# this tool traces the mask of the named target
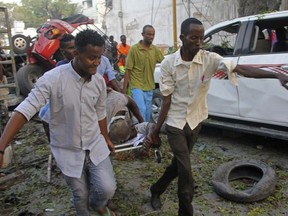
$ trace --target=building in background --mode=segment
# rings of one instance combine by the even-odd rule
[[[142,38],[141,34],[143,26],[147,24],[153,25],[156,30],[156,33],[154,43],[159,45],[162,51],[166,52],[168,47],[173,46],[173,28],[172,5],[172,0],[132,0],[90,0],[86,1],[76,0],[72,1],[82,5],[83,9],[83,14],[95,20],[107,35],[113,35],[116,41],[119,41],[120,35],[125,34],[127,37],[127,44],[135,44]],[[182,0],[176,0],[177,24],[177,35],[179,35],[179,29],[181,22],[189,16],[193,16],[201,20],[206,28],[223,20],[237,17],[237,0],[227,0],[224,5],[222,0],[201,0],[196,1]],[[180,46],[180,40],[178,42]]]
[[[119,43],[120,35],[125,34],[127,37],[127,43],[132,45],[136,43],[142,38],[141,34],[143,26],[147,24],[153,25],[156,31],[154,42],[164,49],[167,49],[163,47],[173,47],[174,43],[173,32],[173,19],[172,8],[173,0],[84,0],[72,0],[72,2],[77,3],[83,7],[83,14],[94,19],[98,26],[100,26],[107,35],[113,35],[115,40]],[[189,0],[174,0],[176,2],[177,24],[177,38],[180,33],[180,25],[182,21],[189,17],[195,17],[202,21],[206,29],[213,25],[222,21],[237,18],[239,15],[239,1],[243,2],[244,0]],[[279,10],[287,10],[288,0],[281,0],[281,4]],[[180,45],[180,41],[178,37],[177,45]],[[255,2],[251,0],[251,4],[255,5]],[[250,3],[248,7],[252,7]]]
[[[94,21],[97,26],[101,26],[105,33],[106,28],[105,26],[105,22],[103,22],[103,20],[105,16],[110,10],[110,5],[112,4],[112,0],[107,1],[103,0],[71,0],[72,3],[77,3],[82,9],[82,14],[94,20]]]

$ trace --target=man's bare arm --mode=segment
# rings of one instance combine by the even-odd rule
[[[144,120],[135,101],[129,96],[127,96],[128,100],[127,108],[128,106],[128,108],[133,114],[137,119],[139,123],[144,122]]]
[[[121,89],[117,80],[115,79],[114,79],[110,81],[110,83],[113,89],[118,92],[121,92]]]
[[[17,133],[24,125],[27,121],[27,120],[24,116],[24,115],[18,112],[14,112],[11,117],[7,123],[2,135],[0,138],[0,151],[3,152],[8,145],[10,141],[14,138]],[[0,153],[0,167],[2,167],[3,161],[3,154]]]
[[[255,78],[272,78],[279,79],[281,85],[287,89],[288,89],[288,76],[287,76],[283,74],[271,72],[257,68],[249,66],[243,65],[237,65],[234,70],[236,72],[246,77]]]

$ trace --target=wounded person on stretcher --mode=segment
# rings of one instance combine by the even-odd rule
[[[156,124],[153,123],[144,122],[143,118],[141,115],[136,103],[132,98],[128,96],[115,91],[110,88],[107,88],[107,123],[109,135],[112,142],[117,145],[125,142],[129,140],[129,141],[138,136],[142,134],[145,138]],[[148,140],[144,138],[142,142],[142,146],[140,149],[140,155],[148,155],[150,147],[160,147],[160,139],[158,143],[154,143],[148,142]],[[137,119],[137,125],[135,123]]]
[[[161,143],[161,139],[156,143],[152,143],[146,138],[149,133],[152,132],[156,125],[153,123],[144,122],[135,124],[132,123],[132,120],[124,116],[115,116],[109,124],[109,135],[112,142],[117,145],[134,139],[138,136],[139,137],[145,137],[141,139],[140,139],[142,146],[139,151],[140,155],[141,156],[145,156],[149,155],[149,151],[151,147],[156,148],[160,147]],[[139,141],[136,138],[135,142]]]

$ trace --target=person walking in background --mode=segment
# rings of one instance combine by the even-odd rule
[[[64,34],[60,39],[60,51],[62,54],[64,58],[64,59],[57,62],[56,65],[57,66],[68,63],[74,58],[75,44],[75,37],[73,35],[69,34]]]
[[[96,73],[97,66],[99,65],[105,43],[102,37],[96,31],[88,29],[80,32],[76,35],[75,42],[75,51],[73,60],[69,63],[55,68],[47,72],[39,78],[29,95],[15,110],[8,122],[0,139],[0,167],[2,167],[4,151],[9,143],[26,122],[32,118],[49,99],[50,105],[50,147],[56,161],[57,165],[62,172],[67,183],[70,188],[73,195],[73,200],[77,216],[89,216],[91,211],[97,212],[100,215],[116,215],[106,207],[107,201],[113,197],[116,189],[116,183],[112,165],[109,156],[110,152],[115,152],[114,146],[110,139],[107,131],[106,112],[106,85],[102,76]]]
[[[118,64],[119,70],[121,75],[123,76],[125,72],[126,58],[128,55],[130,47],[126,42],[126,37],[125,35],[121,35],[120,37],[121,43],[117,46],[118,52]]]
[[[118,64],[117,66],[118,60],[118,54],[117,49],[118,43],[114,40],[114,36],[112,35],[110,35],[109,38],[110,44],[109,48],[109,52],[111,52],[111,58],[109,58],[111,64],[114,69],[114,70],[119,71]]]
[[[273,73],[252,67],[241,65],[235,65],[232,60],[228,60],[213,52],[202,50],[204,35],[204,28],[202,23],[198,20],[194,18],[189,18],[182,22],[180,39],[182,43],[180,50],[166,57],[161,64],[160,89],[163,96],[163,100],[157,124],[153,132],[146,137],[151,141],[158,140],[161,127],[166,118],[166,130],[168,141],[173,153],[173,157],[171,163],[157,182],[152,185],[150,189],[151,193],[151,204],[154,209],[159,209],[162,205],[159,195],[163,194],[171,182],[178,176],[178,195],[179,203],[178,216],[192,216],[193,212],[192,201],[194,193],[194,182],[191,170],[190,154],[198,136],[201,126],[201,122],[208,117],[208,112],[206,100],[207,94],[213,74],[220,70],[227,73],[231,83],[237,85],[236,72],[246,77],[261,78],[278,78],[283,86],[287,88],[288,77],[282,74]]]
[[[127,91],[128,85],[131,90],[132,97],[135,101],[143,117],[146,122],[150,122],[151,113],[152,109],[152,105],[153,89],[155,89],[154,74],[156,63],[160,63],[164,58],[162,53],[156,46],[152,44],[155,34],[155,29],[150,25],[145,25],[142,32],[143,40],[141,40],[130,48],[128,56],[126,62],[126,71],[124,76],[123,91],[126,95]]]

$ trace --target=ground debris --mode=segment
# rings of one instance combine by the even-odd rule
[[[223,137],[221,132],[214,129],[210,131],[203,130],[191,155],[192,172],[197,186],[193,200],[195,216],[250,215],[260,216],[279,215],[288,215],[288,181],[288,169],[287,144],[276,140],[262,139],[255,136],[243,136],[239,138]],[[55,160],[52,160],[51,173],[51,182],[47,184],[47,162],[50,151],[44,132],[36,127],[43,127],[41,123],[33,121],[27,123],[21,132],[21,139],[17,138],[23,145],[15,145],[19,163],[20,169],[25,171],[26,178],[21,182],[1,191],[0,202],[0,215],[7,216],[30,215],[41,216],[75,216],[75,210],[70,200],[72,196],[66,184],[60,171],[56,166]],[[173,181],[161,198],[164,207],[158,212],[154,212],[150,205],[150,186],[161,176],[173,157],[165,135],[161,135],[162,143],[160,148],[162,155],[161,163],[155,162],[154,151],[151,149],[151,156],[139,159],[133,151],[119,152],[111,157],[114,168],[118,188],[112,200],[117,207],[116,212],[118,216],[128,216],[145,215],[158,216],[162,215],[173,216],[178,214],[177,181]],[[236,159],[246,159],[244,158],[259,160],[275,167],[278,182],[275,193],[264,200],[260,202],[245,204],[228,201],[215,194],[211,185],[212,173],[223,163]],[[1,172],[7,174],[15,172],[15,167],[11,166]],[[259,144],[265,147],[261,150],[254,147]],[[53,209],[53,212],[44,212],[45,209]],[[206,146],[201,151],[197,150],[201,146]],[[42,140],[36,143],[35,140]]]

